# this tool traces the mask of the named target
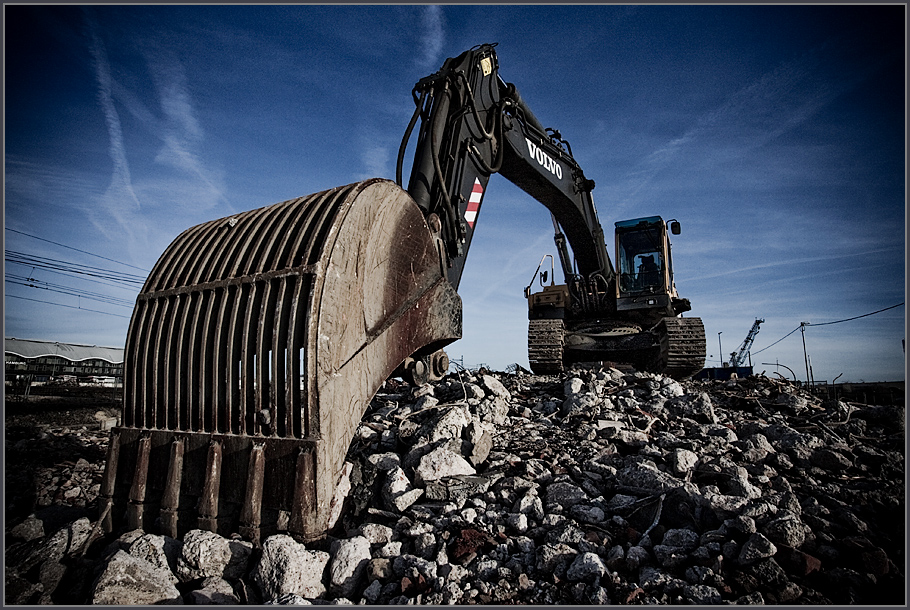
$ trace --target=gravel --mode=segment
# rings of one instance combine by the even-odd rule
[[[305,545],[283,533],[265,539],[261,547],[194,529],[179,540],[136,531],[93,536],[92,526],[107,437],[92,420],[79,425],[7,428],[6,603],[114,604],[179,603],[236,604],[698,604],[904,604],[905,445],[903,408],[822,400],[784,381],[758,376],[726,381],[685,381],[616,368],[576,367],[559,376],[462,371],[421,389],[391,379],[373,399],[347,455],[347,494],[337,524],[325,540]]]

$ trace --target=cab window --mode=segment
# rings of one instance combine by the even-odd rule
[[[640,231],[627,233],[621,236],[619,256],[620,278],[620,288],[624,291],[644,291],[662,286],[663,259],[660,251],[657,247],[657,238],[648,231]]]

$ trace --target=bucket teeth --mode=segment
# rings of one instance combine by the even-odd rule
[[[149,469],[149,463],[151,440],[150,436],[144,435],[139,440],[139,444],[135,472],[129,496],[128,514],[128,525],[131,530],[143,528],[145,502]]]
[[[251,451],[246,486],[246,492],[240,516],[240,534],[245,538],[253,542],[256,547],[260,546],[260,535],[261,509],[265,461],[264,451],[265,447],[263,443],[255,443]]]
[[[447,279],[433,236],[419,208],[406,192],[390,181],[373,179],[209,222],[184,231],[161,256],[137,299],[125,346],[123,425],[113,430],[101,505],[108,507],[105,531],[122,526],[139,527],[151,526],[156,514],[159,529],[172,537],[196,527],[224,534],[238,532],[252,541],[280,530],[311,540],[326,535],[331,501],[351,439],[369,401],[382,384],[407,358],[425,358],[461,336],[461,300]],[[445,363],[441,355],[434,362],[437,376]]]
[[[113,528],[113,517],[112,512],[113,508],[116,478],[119,463],[120,443],[120,433],[114,430],[110,437],[107,452],[105,470],[103,475],[99,497],[99,509],[101,525],[104,532],[107,533],[111,532]]]
[[[217,524],[219,503],[219,495],[221,484],[222,452],[221,442],[213,440],[210,444],[207,458],[205,480],[202,495],[200,499],[198,509],[199,513],[197,527],[204,530],[218,532]]]
[[[311,538],[309,534],[316,529],[315,516],[313,510],[316,500],[312,485],[316,477],[315,458],[315,452],[309,449],[301,448],[297,457],[296,470],[294,478],[294,492],[293,503],[288,530],[293,533],[304,538]]]
[[[163,534],[176,538],[178,529],[178,514],[181,484],[183,472],[184,440],[180,438],[175,438],[170,445],[171,450],[169,463],[167,481],[162,499],[160,516]]]

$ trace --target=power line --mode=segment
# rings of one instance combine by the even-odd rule
[[[36,268],[46,272],[77,277],[82,280],[133,292],[144,283],[145,279],[138,275],[45,257],[7,250],[5,259],[8,264],[23,265],[32,268],[27,277],[10,272],[6,274],[5,281],[9,284],[41,289],[69,296],[76,296],[80,301],[80,306],[75,306],[15,295],[6,295],[13,298],[106,315],[130,319],[127,316],[81,307],[81,298],[89,300],[122,307],[131,308],[134,304],[129,300],[80,288],[48,282],[34,277]]]
[[[144,284],[146,276],[128,273],[47,257],[38,256],[16,251],[6,250],[5,259],[7,263],[28,266],[33,269],[41,269],[53,273],[80,276],[81,279],[117,288],[134,290]],[[134,304],[125,299],[35,279],[30,272],[29,277],[25,277],[14,274],[6,274],[6,281],[14,284],[41,289],[62,294],[118,306],[130,308]],[[57,242],[6,227],[9,231],[61,247],[148,273],[145,269]],[[48,301],[15,295],[5,295],[17,299],[129,319],[129,316]]]
[[[11,250],[5,250],[6,257],[21,261],[35,263],[68,270],[90,272],[98,274],[114,279],[131,282],[144,281],[146,276],[108,269],[80,263],[76,263],[56,258],[42,256]]]
[[[115,281],[140,287],[145,281],[145,277],[134,274],[125,273],[51,258],[38,256],[6,249],[6,262],[49,270]]]
[[[8,273],[6,275],[7,281],[13,284],[36,288],[73,296],[77,296],[91,300],[129,308],[133,307],[134,303],[128,300],[103,294],[52,283],[37,280],[33,278],[28,278]]]
[[[135,292],[137,284],[132,283],[125,285],[121,282],[109,280],[105,278],[90,277],[83,274],[75,274],[69,271],[55,269],[45,266],[37,265],[15,260],[6,259],[6,263],[21,265],[31,268],[32,272],[37,268],[42,269],[47,272],[68,277],[74,276],[83,281],[90,282],[123,290],[127,290],[131,292]],[[38,281],[35,278],[29,277],[25,279]]]
[[[6,298],[15,298],[23,300],[47,304],[90,312],[130,319],[130,316],[125,316],[118,314],[96,310],[89,309],[67,305],[46,301],[13,295],[6,294]]]
[[[7,227],[6,230],[25,236],[29,237],[79,252],[85,254],[106,260],[142,271],[148,273],[148,270],[99,255],[50,240],[29,234]]]
[[[796,328],[780,339],[771,344],[766,347],[756,351],[751,352],[753,356],[764,351],[775,345],[791,335],[795,332],[802,328],[798,326]]]
[[[869,316],[889,310],[904,305],[904,302],[899,303],[899,304],[892,306],[873,312],[845,319],[830,322],[820,323],[806,323],[807,326],[818,326],[834,324],[857,319]]]
[[[751,352],[754,355],[766,350],[780,342],[794,333],[804,326],[818,326],[834,324],[849,321],[866,317],[896,308],[905,304],[902,301],[901,303],[869,313],[845,319],[822,323],[813,324],[808,322],[799,326],[780,339],[760,350]]]

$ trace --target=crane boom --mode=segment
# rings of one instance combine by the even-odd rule
[[[731,355],[730,367],[737,367],[742,366],[754,340],[759,331],[760,324],[764,322],[764,319],[756,319],[746,338],[740,346],[738,350]]]

